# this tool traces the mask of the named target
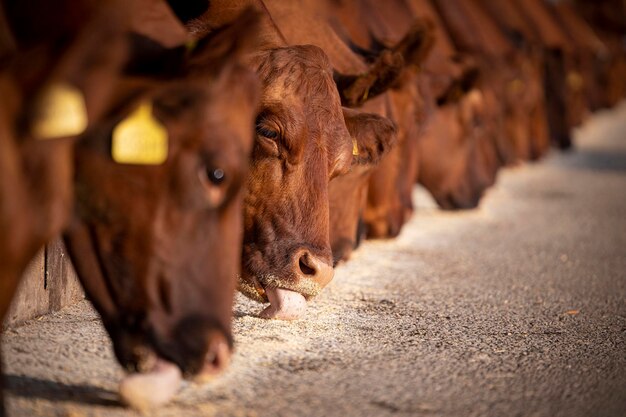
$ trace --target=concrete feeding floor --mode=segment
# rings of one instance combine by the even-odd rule
[[[461,416],[626,416],[626,104],[612,111],[597,114],[577,134],[578,151],[552,155],[540,163],[504,170],[478,210],[451,214],[436,210],[426,194],[416,189],[418,213],[395,241],[367,242],[349,263],[338,268],[333,284],[311,305],[308,318],[292,323],[263,321],[254,316],[263,307],[238,296],[234,324],[237,350],[227,374],[205,386],[186,385],[172,404],[151,414],[157,416]],[[113,359],[110,345],[95,313],[85,301],[80,304],[6,332],[3,341],[8,407],[11,416],[132,416],[137,414],[118,405],[116,389],[121,371]]]

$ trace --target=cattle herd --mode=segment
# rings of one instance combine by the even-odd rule
[[[592,111],[614,105],[626,94],[625,5],[623,1],[451,0],[1,0],[0,11],[0,317],[4,317],[27,263],[45,243],[61,233],[80,280],[111,338],[117,359],[127,372],[119,387],[122,400],[141,410],[165,403],[175,394],[183,378],[201,380],[219,373],[227,366],[233,345],[231,325],[234,290],[268,305],[260,314],[263,318],[293,320],[306,314],[306,305],[332,280],[335,264],[345,261],[364,238],[394,238],[413,214],[411,192],[416,182],[427,188],[441,208],[449,210],[473,208],[496,179],[499,168],[541,158],[552,147],[572,148],[571,131]]]

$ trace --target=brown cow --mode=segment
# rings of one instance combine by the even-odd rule
[[[526,58],[518,52],[498,28],[494,21],[488,16],[474,0],[466,1],[434,1],[455,44],[460,50],[472,56],[479,65],[482,76],[481,89],[485,97],[488,111],[491,115],[491,123],[496,125],[494,132],[500,155],[504,164],[512,164],[530,157],[530,140],[528,116],[531,112],[530,106],[532,102],[525,96],[531,90],[521,87],[527,80],[523,79],[520,69],[526,64]]]
[[[404,223],[408,221],[413,211],[412,192],[415,179],[419,170],[420,158],[418,142],[426,121],[428,104],[426,100],[427,92],[422,91],[418,83],[420,70],[434,43],[433,35],[434,29],[430,21],[414,18],[407,4],[402,0],[388,2],[384,8],[375,2],[362,0],[358,4],[364,9],[363,14],[370,16],[365,27],[371,34],[369,45],[370,50],[380,50],[385,47],[402,52],[406,62],[402,77],[389,92],[389,116],[398,126],[398,146],[381,163],[370,179],[368,191],[367,208],[364,213],[364,221],[368,238],[383,238],[394,237],[399,234]]]
[[[562,149],[567,149],[572,147],[571,129],[580,124],[588,110],[584,93],[584,81],[580,73],[580,69],[575,60],[575,49],[553,14],[552,5],[542,0],[513,0],[522,15],[534,30],[544,51],[545,91],[551,139],[553,144]]]
[[[89,2],[75,2],[72,16],[55,13],[56,8],[64,9],[64,5],[52,5],[42,2],[43,21],[32,17],[32,3],[26,11],[18,2],[6,7],[7,24],[2,24],[3,28],[20,28],[10,31],[15,50],[4,60],[0,75],[0,86],[3,98],[1,124],[0,203],[0,263],[4,277],[0,281],[3,288],[0,316],[4,316],[19,274],[41,246],[61,230],[66,221],[71,203],[71,152],[73,141],[66,138],[82,133],[89,122],[96,122],[103,112],[109,87],[118,68],[123,64],[125,45],[122,35],[125,28],[123,8],[111,3],[106,7],[96,6]],[[69,115],[55,113],[55,108],[68,111]]]
[[[498,170],[501,165],[500,147],[494,131],[498,126],[492,121],[493,113],[489,106],[493,101],[481,88],[482,78],[476,61],[471,57],[458,51],[454,46],[437,11],[429,0],[410,0],[409,4],[414,15],[432,20],[435,25],[437,37],[434,49],[427,60],[420,78],[423,94],[431,96],[430,107],[434,107],[429,113],[432,117],[427,118],[422,135],[419,141],[420,166],[417,181],[429,190],[439,205],[445,209],[473,208],[477,206],[485,190],[494,183]]]
[[[353,116],[343,112],[330,61],[322,49],[312,45],[292,45],[268,9],[271,3],[256,0],[212,1],[208,10],[200,18],[189,21],[187,26],[197,34],[229,21],[238,10],[253,4],[265,13],[260,37],[262,44],[258,51],[249,57],[251,68],[255,69],[262,83],[261,107],[257,122],[257,136],[253,152],[244,210],[244,240],[241,277],[239,288],[244,294],[259,301],[270,301],[270,306],[261,313],[262,317],[290,319],[301,315],[308,299],[316,295],[333,278],[332,256],[329,238],[329,218],[328,185],[330,180],[349,171],[353,160],[353,138],[359,146],[367,147],[359,137],[351,138],[345,119]],[[358,76],[353,82],[360,82]]]
[[[247,295],[259,299],[257,291],[250,291],[246,283],[253,283],[271,293],[278,289],[294,290],[307,298],[315,296],[333,277],[329,230],[328,181],[349,171],[352,159],[353,144],[349,134],[333,79],[330,63],[321,49],[313,46],[296,46],[265,51],[257,69],[263,83],[262,111],[257,123],[257,143],[253,156],[245,208],[244,259],[241,290]],[[277,310],[277,317],[287,318],[292,313],[284,314]]]
[[[124,400],[139,408],[164,403],[175,393],[181,373],[186,376],[218,374],[227,365],[232,347],[231,323],[233,298],[241,257],[243,187],[245,183],[258,100],[258,79],[241,61],[242,54],[248,51],[256,34],[257,14],[249,12],[227,27],[198,40],[192,51],[186,46],[167,48],[144,35],[152,28],[144,25],[134,37],[134,50],[123,80],[116,91],[114,111],[76,145],[76,206],[72,220],[64,236],[79,277],[112,339],[117,360],[132,374],[123,381],[120,389]],[[175,27],[178,23],[168,11],[156,7],[150,10],[159,32],[154,36],[173,43],[177,36]],[[145,140],[157,155],[124,148],[123,128]],[[155,128],[168,142],[150,144]],[[185,41],[186,31],[180,25],[181,40]],[[158,384],[165,385],[163,393],[155,389]]]
[[[389,151],[395,152],[393,145],[396,141],[396,129],[391,121],[383,117],[389,114],[388,98],[380,95],[396,85],[402,73],[402,69],[406,62],[401,52],[386,50],[381,53],[368,65],[362,58],[351,51],[326,21],[327,17],[322,10],[315,22],[301,11],[315,9],[310,0],[291,1],[288,5],[283,2],[270,0],[264,2],[272,16],[273,21],[281,28],[281,32],[287,41],[292,44],[310,43],[322,48],[328,55],[335,73],[334,77],[344,105],[360,109],[356,111],[344,109],[344,117],[350,134],[358,142],[354,150],[355,155],[350,172],[331,181],[329,186],[330,222],[330,240],[334,263],[347,258],[358,240],[357,231],[360,219],[365,209],[367,184],[369,173]],[[406,56],[415,49],[414,44],[420,45],[425,41],[421,37],[406,47]]]
[[[561,1],[555,5],[554,10],[557,20],[561,24],[572,43],[576,48],[576,57],[584,84],[583,86],[590,111],[597,110],[608,106],[608,98],[606,92],[600,85],[602,72],[609,61],[609,49],[593,30],[578,14],[570,3],[565,1]]]
[[[363,232],[361,225],[366,204],[369,179],[379,162],[395,145],[397,137],[395,124],[390,120],[378,115],[375,108],[376,104],[386,104],[388,97],[382,96],[366,103],[366,108],[376,113],[366,113],[345,109],[347,127],[352,136],[362,138],[353,150],[356,157],[353,162],[350,172],[331,181],[329,185],[330,231],[330,240],[334,264],[348,260],[352,250],[356,248],[361,240]]]
[[[623,38],[626,31],[626,4],[619,0],[599,0],[594,2],[575,0],[576,9],[592,27],[608,49],[608,55],[605,60],[597,70],[599,81],[605,93],[605,97],[609,106],[614,106],[626,96],[626,47],[623,42]]]
[[[118,359],[130,371],[155,371],[124,380],[121,395],[132,404],[141,407],[168,400],[176,387],[181,371],[188,375],[218,373],[228,361],[232,339],[230,331],[232,300],[239,265],[241,241],[241,187],[244,182],[256,109],[258,85],[255,75],[241,64],[238,58],[248,48],[255,33],[257,15],[249,13],[230,27],[200,40],[191,53],[185,44],[187,33],[160,2],[151,2],[138,12],[151,14],[150,19],[135,20],[131,56],[123,77],[114,86],[95,84],[113,92],[104,119],[92,126],[75,147],[76,210],[64,235],[80,279],[111,336]],[[112,30],[110,14],[92,23],[87,41],[81,38],[72,52],[59,66],[80,83],[87,74],[95,81],[107,81],[100,76],[111,64],[86,68],[98,68],[94,75],[82,68],[85,50],[115,52],[121,44],[101,39]],[[47,191],[45,186],[33,188],[43,200],[72,198],[70,153],[60,164],[41,156],[42,164],[32,158],[38,154],[25,154],[25,173],[39,174],[48,162],[63,174],[46,178],[66,192]],[[87,53],[87,63],[107,64],[106,57]],[[156,29],[155,38],[167,45],[184,44],[170,49],[145,36]],[[54,207],[64,219],[70,214],[69,207]],[[33,53],[15,60],[21,64],[38,56]],[[167,392],[151,390],[165,381]],[[29,213],[26,209],[14,219],[16,224]],[[22,85],[7,78],[6,88]],[[96,48],[92,42],[105,43],[108,48]],[[13,245],[20,235],[3,235],[17,238],[5,241]],[[132,145],[137,138],[144,142],[144,147]],[[9,157],[3,169],[16,163]],[[93,97],[86,95],[87,111]],[[39,43],[33,49],[47,52]],[[98,27],[107,28],[97,37]]]
[[[432,22],[435,34],[434,48],[425,58],[415,84],[404,84],[410,88],[417,85],[418,93],[398,95],[403,100],[395,100],[396,115],[406,112],[402,122],[407,136],[415,135],[417,162],[407,158],[405,163],[414,164],[418,174],[411,176],[396,175],[398,182],[389,179],[389,175],[397,172],[402,162],[380,166],[368,191],[368,196],[370,236],[389,236],[398,231],[405,215],[390,215],[394,211],[386,195],[392,190],[400,190],[405,197],[404,211],[410,213],[410,195],[412,183],[416,177],[435,197],[440,205],[445,208],[475,207],[484,189],[493,183],[499,163],[496,156],[493,140],[486,134],[481,93],[466,94],[472,90],[476,80],[473,64],[457,54],[432,6],[427,1],[413,0],[407,4],[408,8],[398,1],[387,3],[379,19],[372,19],[372,27],[354,35],[353,42],[367,42],[359,46],[364,48],[383,43],[387,48],[399,43],[411,28],[415,18]],[[348,21],[345,26],[349,28],[350,16],[360,16],[350,10],[346,14]],[[421,103],[414,103],[411,112],[410,97],[421,100]],[[437,123],[444,123],[443,128],[452,128],[447,132],[440,129]],[[341,4],[362,5],[361,1],[347,2]],[[378,38],[370,39],[369,32],[377,34]],[[466,123],[460,126],[451,126],[450,123]],[[443,107],[444,116],[437,113]],[[403,156],[412,153],[404,151]],[[368,8],[378,7],[373,4]]]
[[[528,107],[528,121],[530,141],[529,158],[534,160],[539,158],[549,150],[550,142],[544,87],[544,56],[542,48],[536,46],[539,40],[534,30],[523,17],[513,2],[503,2],[499,0],[478,0],[480,4],[516,48],[525,58],[517,67],[518,77],[510,81],[506,89],[511,96],[520,96],[524,103],[524,107]]]
[[[368,59],[376,59],[379,55],[392,51],[401,55],[406,63],[401,74],[388,92],[383,114],[392,119],[398,127],[398,144],[381,160],[380,164],[371,174],[368,185],[366,207],[362,216],[367,236],[373,238],[392,237],[398,235],[404,223],[409,219],[413,209],[411,195],[418,162],[416,139],[423,108],[422,98],[413,79],[416,68],[423,60],[432,44],[431,28],[423,22],[413,25],[413,21],[409,21],[406,30],[388,36],[386,22],[394,19],[393,13],[388,17],[385,13],[397,10],[397,2],[388,2],[384,8],[362,1],[340,1],[336,14],[335,29],[351,44],[354,49]]]
[[[0,321],[4,318],[24,268],[37,251],[50,239],[59,233],[69,217],[72,195],[71,181],[72,177],[71,160],[74,137],[99,120],[106,108],[108,92],[126,56],[125,37],[127,9],[122,3],[113,1],[106,3],[86,1],[60,2],[34,1],[26,5],[22,2],[4,2],[0,4],[0,93],[3,101],[0,110]]]

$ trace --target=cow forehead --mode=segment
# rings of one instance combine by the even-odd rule
[[[282,108],[279,112],[274,111],[282,118],[282,122],[289,125],[285,129],[299,130],[306,125],[308,133],[319,141],[332,142],[348,140],[349,136],[343,117],[339,96],[332,75],[332,71],[328,59],[322,50],[313,46],[301,46],[297,47],[280,48],[265,56],[258,65],[258,74],[264,87],[262,94],[262,107],[271,108]]]
[[[246,70],[237,72],[227,77],[195,77],[184,80],[176,80],[146,95],[144,99],[153,101],[157,104],[156,108],[161,110],[157,115],[169,127],[173,127],[180,137],[178,140],[187,143],[207,143],[221,146],[241,148],[245,151],[251,147],[252,139],[251,131],[258,104],[258,81],[252,72]]]
[[[286,70],[312,74],[310,71],[322,70],[326,72],[332,76],[332,66],[328,57],[321,48],[311,45],[295,45],[262,51],[250,57],[252,66],[256,68],[261,77],[269,71],[277,70],[282,73]]]
[[[265,94],[275,96],[298,96],[303,102],[319,100],[324,101],[338,96],[332,76],[332,68],[327,57],[321,49],[313,46],[291,46],[293,47],[279,48],[264,53],[255,58],[257,73],[263,85]]]

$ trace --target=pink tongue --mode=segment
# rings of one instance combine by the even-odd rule
[[[279,288],[265,289],[270,305],[262,311],[259,316],[266,319],[293,320],[303,317],[307,307],[306,301],[303,295],[294,291]]]
[[[159,358],[156,364],[151,371],[143,373],[136,373],[127,375],[121,382],[119,388],[120,395],[123,401],[130,406],[142,412],[158,407],[165,404],[171,400],[180,387],[182,380],[182,375],[180,369],[174,364]]]

